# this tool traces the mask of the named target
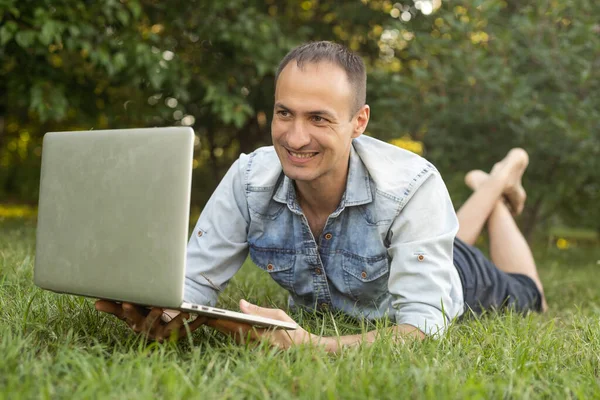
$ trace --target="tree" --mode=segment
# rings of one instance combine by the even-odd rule
[[[291,47],[307,40],[330,39],[344,42],[372,59],[378,55],[376,32],[382,21],[391,19],[389,12],[392,7],[387,1],[373,1],[366,5],[359,2],[342,4],[312,1],[249,1],[235,0],[224,2],[200,1],[173,2],[145,1],[112,1],[101,4],[83,1],[54,5],[48,0],[32,8],[32,3],[10,0],[0,8],[0,59],[5,67],[0,74],[7,82],[8,99],[23,94],[16,103],[6,101],[2,114],[8,116],[7,128],[2,134],[5,144],[0,143],[6,174],[0,181],[5,193],[15,191],[17,185],[31,198],[35,198],[35,174],[31,174],[39,164],[39,147],[42,133],[54,129],[80,129],[137,126],[192,125],[198,134],[201,144],[195,164],[205,186],[196,189],[195,201],[203,203],[238,152],[249,152],[258,145],[270,143],[269,122],[273,101],[274,75],[278,62]],[[21,172],[27,170],[33,185],[24,185]],[[19,146],[29,149],[27,153],[14,151]],[[32,122],[26,125],[21,122],[27,119]]]
[[[166,63],[160,50],[161,40],[157,27],[148,25],[148,18],[143,12],[141,2],[134,0],[126,2],[112,1],[101,2],[77,1],[68,2],[4,0],[0,5],[0,90],[4,94],[0,101],[0,194],[16,196],[22,200],[34,200],[37,196],[40,147],[42,134],[50,130],[105,128],[112,126],[124,127],[148,123],[145,92],[167,88],[183,97],[186,80],[180,69]]]
[[[523,222],[526,233],[530,235],[536,225],[552,218],[593,228],[599,228],[600,213],[595,201],[599,199],[600,163],[600,27],[596,17],[600,11],[598,2],[584,0],[565,2],[546,0],[531,2],[508,2],[500,0],[474,1],[452,1],[428,18],[416,19],[390,43],[397,50],[394,59],[401,63],[402,70],[390,78],[394,84],[379,86],[381,95],[377,109],[387,109],[391,116],[396,111],[396,121],[385,117],[386,123],[393,123],[392,131],[407,131],[424,140],[430,158],[443,172],[456,175],[452,192],[457,194],[460,178],[467,171],[475,167],[489,169],[494,161],[502,157],[510,147],[521,146],[529,150],[531,162],[525,182],[530,197]]]
[[[524,223],[529,232],[539,223],[555,217],[573,224],[593,226],[600,220],[595,201],[599,199],[599,79],[600,29],[595,19],[600,7],[590,0],[554,1],[455,0],[442,2],[425,0],[397,2],[378,0],[343,2],[308,0],[252,0],[208,1],[108,0],[101,3],[84,0],[65,2],[1,0],[0,5],[0,89],[5,95],[0,101],[0,193],[20,199],[36,200],[41,135],[51,130],[180,125],[192,125],[198,137],[195,165],[194,203],[203,204],[232,160],[239,154],[270,143],[269,121],[273,104],[274,75],[278,62],[291,47],[309,40],[332,40],[345,44],[363,56],[369,73],[368,101],[373,111],[368,133],[386,140],[411,138],[425,144],[426,154],[442,171],[458,204],[466,196],[461,176],[472,167],[488,168],[513,145],[528,148],[532,161],[526,184],[531,196]]]

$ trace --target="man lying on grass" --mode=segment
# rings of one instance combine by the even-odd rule
[[[371,111],[366,101],[366,75],[363,60],[343,46],[328,42],[315,42],[293,49],[282,61],[276,75],[275,102],[271,128],[273,147],[260,148],[248,155],[241,155],[226,174],[201,214],[188,245],[185,301],[214,306],[218,295],[248,256],[290,294],[290,307],[337,311],[361,318],[374,319],[386,317],[395,323],[391,333],[399,340],[441,333],[450,322],[468,309],[477,312],[491,308],[511,307],[521,312],[546,310],[544,294],[531,253],[511,214],[521,213],[526,197],[520,181],[528,163],[527,152],[515,148],[487,174],[482,171],[471,171],[465,181],[475,192],[456,214],[442,178],[434,166],[419,156],[364,135]],[[243,340],[249,338],[283,348],[306,343],[337,351],[342,346],[377,341],[378,333],[330,338],[313,335],[300,328],[294,331],[255,329],[239,323],[199,317],[188,325],[191,332],[203,323]],[[98,300],[96,308],[125,320],[133,329],[159,341],[173,333],[185,334],[183,313],[166,323],[162,309],[154,308],[148,315],[134,305]],[[287,321],[293,321],[284,311],[259,307],[240,300],[241,312]],[[487,260],[473,245],[487,222],[492,260]]]

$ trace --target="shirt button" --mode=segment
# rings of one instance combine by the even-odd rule
[[[324,234],[326,235],[324,236],[326,240],[330,240],[332,238],[332,234],[330,233],[326,233],[328,234]]]
[[[419,254],[417,258],[420,262],[424,261],[424,257],[425,259],[424,255],[420,254],[420,256]]]
[[[266,268],[267,268],[268,271],[272,271],[274,268],[274,267],[272,264],[268,264]]]
[[[361,276],[363,279],[367,278],[367,274],[364,270],[361,274]]]
[[[320,268],[317,268],[316,267],[315,272],[317,275],[321,275],[322,271]]]
[[[202,231],[198,231],[197,235],[198,237],[202,237],[203,236],[203,232]]]

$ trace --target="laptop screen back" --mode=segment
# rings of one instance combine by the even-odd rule
[[[177,308],[182,303],[189,212],[194,134],[192,128],[153,128],[139,129],[47,133],[43,144],[34,281],[40,287],[54,291],[143,304]]]

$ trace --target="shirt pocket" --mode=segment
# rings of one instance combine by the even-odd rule
[[[388,292],[389,266],[387,256],[373,257],[363,257],[352,254],[344,254],[342,261],[342,266],[347,293],[353,300],[359,303],[372,303],[380,297]]]
[[[284,204],[279,203],[272,200],[273,195],[272,191],[258,190],[253,190],[248,192],[247,199],[248,208],[252,217],[262,220],[276,220],[282,212],[287,206]]]
[[[250,248],[250,256],[253,262],[259,267],[265,271],[268,272],[272,279],[276,281],[280,286],[292,293],[293,293],[294,279],[294,267],[296,256],[294,253],[279,250],[267,249],[263,249],[252,246]]]

